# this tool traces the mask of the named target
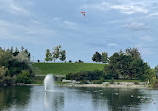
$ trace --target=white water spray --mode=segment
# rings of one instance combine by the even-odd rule
[[[54,82],[54,78],[52,74],[48,74],[48,76],[47,74],[44,80],[44,85],[45,91],[50,90],[54,91],[52,90],[54,90],[54,85],[55,87]]]

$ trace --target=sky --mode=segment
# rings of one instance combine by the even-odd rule
[[[96,51],[100,53],[105,52],[110,56],[115,52],[123,51],[127,48],[132,48],[137,47],[144,61],[149,63],[149,64],[153,69],[158,63],[158,27],[158,0],[0,0],[0,47],[7,49],[11,47],[11,46],[20,48],[22,46],[30,51],[32,59],[44,61],[46,49],[52,49],[59,44],[63,47],[61,48],[66,50],[67,60],[76,61],[80,59],[86,62],[92,62],[91,58]],[[82,15],[81,11],[85,11],[85,16]]]

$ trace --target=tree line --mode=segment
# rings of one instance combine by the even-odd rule
[[[34,75],[32,67],[32,63],[30,61],[30,56],[31,56],[27,49],[24,49],[24,47],[21,47],[21,51],[17,50],[19,49],[17,47],[14,51],[12,46],[11,48],[6,50],[1,48],[0,49],[0,85],[5,85],[3,84],[8,85],[18,83],[31,83],[33,81]]]
[[[144,62],[137,48],[128,48],[124,51],[120,50],[119,52],[115,52],[112,56],[108,57],[108,55],[106,52],[102,52],[102,54],[101,54],[98,52],[97,52],[92,56],[92,60],[96,62],[100,62],[105,63],[104,68],[102,71],[83,71],[73,74],[74,73],[69,74],[66,76],[68,79],[83,80],[93,80],[98,79],[96,80],[103,79],[113,79],[111,78],[118,79],[137,79],[145,81],[149,81],[148,80],[152,81],[152,79],[157,77],[158,71],[158,66],[153,69],[151,69],[147,62]]]
[[[66,51],[61,49],[61,45],[57,45],[59,46],[54,47],[52,51],[52,53],[50,49],[47,49],[46,52],[45,61],[48,61],[46,62],[50,61],[54,61],[54,62],[58,59],[62,61],[65,61],[66,59]]]

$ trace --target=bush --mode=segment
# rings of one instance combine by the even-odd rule
[[[28,84],[33,82],[32,79],[32,78],[29,72],[25,70],[20,71],[22,72],[17,76],[17,83],[21,83]]]
[[[104,82],[101,80],[96,80],[92,82],[94,83],[92,84],[102,84]]]
[[[153,77],[151,83],[151,87],[156,88],[158,88],[158,79],[155,78],[157,77]]]
[[[110,81],[110,84],[114,84],[114,79],[113,77]]]
[[[66,79],[73,80],[81,81],[84,80],[90,80],[88,81],[95,80],[100,80],[100,78],[103,82],[104,76],[103,78],[104,74],[103,76],[103,71],[96,70],[94,71],[82,71],[75,73],[71,73],[67,75],[66,74]]]

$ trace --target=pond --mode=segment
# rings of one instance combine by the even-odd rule
[[[45,92],[43,86],[15,86],[13,87],[1,87],[0,90],[0,111],[157,111],[158,107],[158,90],[136,89],[111,88],[84,88],[62,87],[56,87],[56,90],[52,92],[50,91]]]

